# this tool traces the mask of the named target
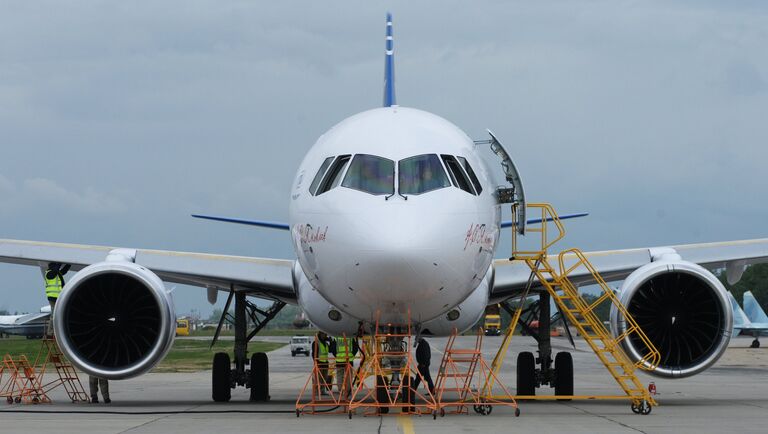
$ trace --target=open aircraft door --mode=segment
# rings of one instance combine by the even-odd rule
[[[491,130],[486,130],[490,136],[490,140],[476,141],[475,144],[489,144],[492,151],[501,161],[501,165],[507,182],[510,186],[501,186],[497,188],[496,195],[499,203],[511,203],[518,233],[521,235],[525,235],[526,213],[525,197],[520,175],[514,163],[505,148]]]

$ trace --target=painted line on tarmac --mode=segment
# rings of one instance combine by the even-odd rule
[[[409,416],[399,416],[397,417],[398,423],[401,427],[403,432],[403,434],[415,434],[411,417]]]

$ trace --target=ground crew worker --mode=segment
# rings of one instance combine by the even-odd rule
[[[343,337],[336,337],[331,350],[335,357],[336,373],[336,381],[342,398],[349,398],[350,393],[353,380],[352,371],[354,358],[358,350],[358,344],[356,339]]]
[[[331,344],[329,337],[324,332],[320,331],[315,336],[312,348],[312,356],[317,366],[318,372],[317,376],[313,376],[313,387],[316,392],[319,387],[319,393],[326,396],[329,392],[329,384],[330,380],[329,375],[329,362],[328,357]],[[317,382],[321,383],[318,386]]]
[[[434,394],[434,387],[429,368],[431,360],[431,348],[425,339],[420,337],[416,349],[416,358],[418,371],[420,375],[417,375],[413,384],[413,390],[417,389],[423,376],[426,383],[431,394]]]
[[[89,386],[91,397],[91,403],[99,403],[98,394],[99,388],[101,388],[102,396],[105,404],[110,404],[111,400],[109,394],[109,389],[108,380],[106,379],[89,375]]]
[[[53,333],[53,319],[55,304],[64,285],[65,284],[63,276],[71,269],[69,263],[63,266],[58,263],[49,263],[44,275],[45,283],[45,292],[51,308],[51,313],[47,333],[50,337]]]

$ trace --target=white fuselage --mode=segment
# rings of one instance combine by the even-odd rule
[[[487,275],[499,236],[500,213],[488,169],[478,155],[473,142],[464,132],[446,120],[424,111],[401,107],[385,107],[362,112],[339,123],[323,135],[309,151],[300,166],[293,186],[289,215],[293,245],[305,278],[319,294],[346,316],[359,321],[425,322],[449,311],[469,297]],[[340,185],[314,196],[309,188],[326,158],[347,155],[352,159],[359,154],[377,156],[394,162],[393,194],[376,194]],[[444,155],[465,158],[483,189],[474,195],[452,184],[418,194],[398,194],[400,185],[406,183],[397,163],[413,156],[434,154],[449,176],[448,163],[439,159]]]

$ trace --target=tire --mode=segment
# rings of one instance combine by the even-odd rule
[[[292,351],[291,352],[291,356],[294,357],[296,356],[296,352]]]
[[[758,339],[754,339],[751,344],[750,347],[751,348],[758,348],[760,347],[760,343]]]
[[[535,359],[533,353],[529,352],[522,352],[518,354],[517,363],[517,394],[522,396],[526,395],[535,396]]]
[[[387,378],[380,376],[376,376],[376,402],[380,405],[378,408],[380,414],[388,414],[390,408],[382,406],[389,403],[389,399],[387,390],[388,382]]]
[[[270,399],[269,392],[269,377],[268,358],[266,354],[267,353],[260,352],[252,354],[251,358],[249,375],[250,389],[250,401],[267,401]]]
[[[231,397],[231,367],[229,355],[226,353],[221,352],[214,355],[212,370],[212,399],[216,402],[228,402]]]
[[[554,381],[555,395],[573,395],[574,388],[573,385],[573,361],[571,353],[567,352],[558,352],[555,358],[555,366]],[[571,399],[563,399],[563,401],[568,401]]]

